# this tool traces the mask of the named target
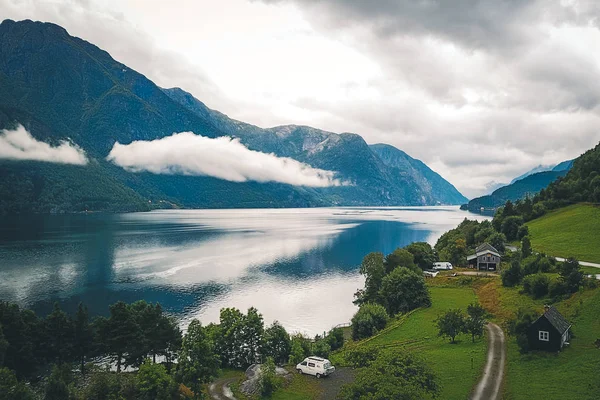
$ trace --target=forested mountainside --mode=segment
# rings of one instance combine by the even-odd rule
[[[569,170],[563,170],[559,171],[551,171],[539,172],[528,176],[509,185],[500,188],[496,190],[491,194],[473,199],[467,204],[466,208],[470,211],[475,212],[479,211],[482,207],[488,209],[501,207],[508,200],[514,202],[529,196],[532,197],[560,177],[565,176]]]
[[[86,166],[64,165],[31,161],[0,160],[0,213],[27,212],[125,211],[142,210],[157,207],[300,207],[346,205],[414,205],[459,204],[467,201],[454,187],[421,162],[390,146],[387,151],[397,151],[397,158],[406,161],[391,163],[380,147],[368,145],[359,135],[349,133],[337,134],[305,126],[283,126],[265,129],[234,120],[208,107],[181,89],[161,89],[146,77],[114,59],[105,51],[81,39],[71,36],[62,27],[48,23],[4,20],[0,25],[0,129],[23,125],[35,139],[55,145],[66,139],[84,150],[90,162]],[[320,169],[335,171],[336,177],[351,185],[323,188],[314,188],[277,183],[232,182],[205,176],[180,176],[127,172],[105,160],[115,142],[127,144],[137,140],[153,140],[188,130],[210,138],[234,136],[250,149],[292,158]]]

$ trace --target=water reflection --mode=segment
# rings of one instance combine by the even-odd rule
[[[15,301],[41,312],[49,312],[54,301],[59,301],[66,310],[74,311],[79,301],[87,303],[92,313],[106,313],[108,305],[118,300],[133,301],[140,299],[161,303],[165,309],[179,316],[184,322],[198,315],[206,322],[216,321],[220,307],[234,306],[244,309],[254,305],[265,315],[266,321],[279,320],[288,328],[314,333],[349,319],[355,309],[351,302],[353,294],[363,283],[356,270],[365,254],[372,251],[390,252],[413,241],[434,241],[445,231],[457,225],[466,216],[484,219],[451,207],[404,208],[352,208],[249,210],[192,210],[110,215],[34,216],[23,218],[5,218],[0,220],[0,299]]]

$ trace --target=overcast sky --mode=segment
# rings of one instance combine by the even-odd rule
[[[369,143],[386,142],[427,163],[469,197],[478,195],[495,182],[506,182],[539,164],[552,164],[575,157],[600,142],[600,1],[455,0],[377,0],[261,0],[122,0],[86,1],[0,0],[0,14],[4,18],[50,21],[110,52],[112,56],[149,77],[163,87],[181,86],[208,105],[232,117],[264,127],[293,123],[307,125],[336,132],[356,132]]]

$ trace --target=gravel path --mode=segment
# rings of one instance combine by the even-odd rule
[[[504,334],[501,328],[494,324],[489,323],[485,326],[488,332],[488,341],[489,343],[487,360],[483,374],[475,389],[474,393],[470,400],[495,400],[499,399],[503,380],[505,360],[506,348]]]
[[[214,382],[209,385],[209,394],[211,399],[218,400],[238,400],[234,396],[229,386],[239,378],[227,378],[225,379],[220,379]]]
[[[319,379],[319,385],[322,391],[319,400],[332,400],[336,398],[340,390],[343,385],[352,382],[354,379],[355,372],[353,369],[344,367],[336,368],[336,372],[327,377]]]

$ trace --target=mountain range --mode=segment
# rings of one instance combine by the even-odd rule
[[[544,189],[561,177],[564,177],[572,167],[575,160],[569,160],[560,163],[555,166],[551,166],[547,167],[539,166],[527,173],[513,180],[511,184],[501,187],[497,189],[489,195],[479,197],[471,200],[460,208],[474,212],[478,212],[482,209],[494,209],[503,205],[509,200],[513,202],[528,196],[532,197],[543,189]]]
[[[349,133],[337,134],[306,126],[288,125],[265,129],[232,119],[209,107],[181,88],[164,89],[159,87],[146,77],[112,58],[110,54],[92,44],[71,35],[62,27],[50,23],[4,20],[0,25],[0,129],[10,129],[22,124],[36,140],[56,146],[66,139],[84,151],[89,161],[85,166],[5,159],[0,161],[0,213],[103,211],[137,211],[160,207],[214,208],[229,207],[301,207],[345,205],[362,206],[461,204],[467,200],[457,189],[421,162],[389,144],[368,145],[360,135]],[[105,160],[115,143],[128,144],[134,141],[150,141],[189,131],[211,139],[226,136],[239,139],[248,149],[293,159],[318,169],[335,172],[337,179],[351,184],[319,188],[270,182],[234,182],[207,176],[171,175],[128,171]]]
[[[568,160],[560,163],[556,165],[550,165],[546,166],[540,165],[521,175],[513,179],[509,184],[512,184],[529,176],[540,172],[553,171],[557,172],[562,171],[568,170],[572,167],[574,160]]]

